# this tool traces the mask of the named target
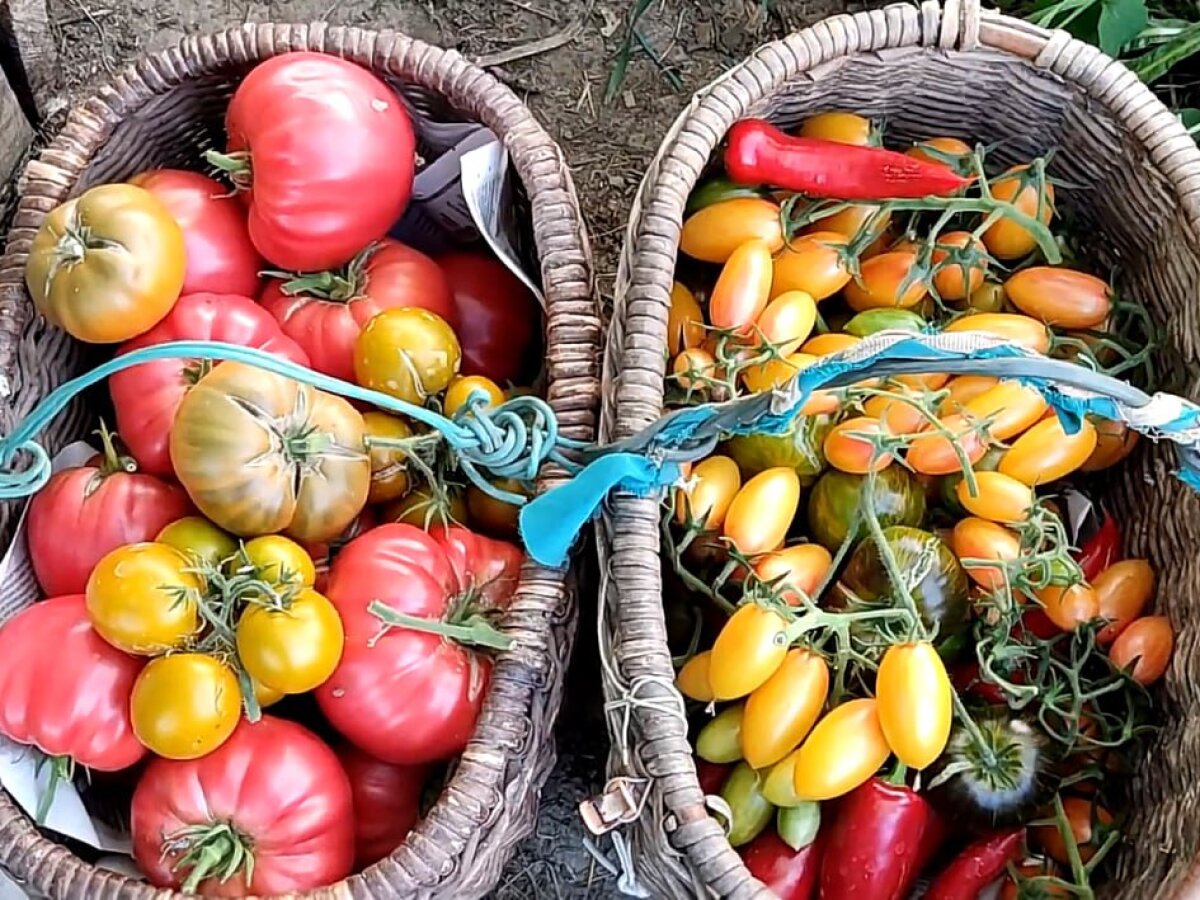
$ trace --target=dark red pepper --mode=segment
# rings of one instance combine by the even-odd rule
[[[941,872],[923,896],[923,900],[976,900],[982,890],[1003,875],[1008,862],[1018,860],[1022,854],[1025,832],[1024,827],[997,833],[970,844]]]
[[[735,123],[729,132],[724,159],[726,172],[733,182],[745,185],[765,185],[803,193],[814,197],[850,200],[900,199],[953,194],[971,182],[946,166],[878,147],[860,146],[788,135],[763,119],[746,119]]]
[[[782,900],[813,900],[821,865],[822,836],[797,852],[783,841],[773,829],[768,829],[739,851],[749,871]]]
[[[1085,581],[1090,582],[1105,569],[1118,560],[1120,552],[1121,536],[1116,519],[1105,509],[1102,521],[1096,533],[1083,542],[1075,556],[1076,560],[1080,566]]]
[[[707,795],[714,795],[719,794],[722,787],[734,765],[718,764],[702,760],[697,757],[694,760],[701,789]]]
[[[925,798],[903,785],[873,777],[845,797],[829,831],[821,868],[819,900],[902,900],[908,896],[921,870],[936,852],[945,836],[944,824]]]

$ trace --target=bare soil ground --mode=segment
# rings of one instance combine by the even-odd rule
[[[167,48],[185,35],[249,21],[307,21],[320,18],[341,24],[395,28],[479,60],[508,60],[490,68],[524,98],[566,151],[592,231],[599,288],[606,295],[611,289],[629,205],[645,167],[669,125],[693,93],[760,43],[846,7],[842,0],[654,0],[638,24],[646,46],[635,43],[621,88],[606,102],[606,88],[636,0],[220,0],[49,0],[49,11],[62,62],[64,100],[74,100],[118,70],[139,52]],[[607,748],[595,660],[594,599],[586,596],[568,701],[559,729],[560,763],[545,793],[536,831],[521,845],[494,896],[506,900],[519,898],[616,896],[615,879],[586,852],[576,804],[601,788]]]

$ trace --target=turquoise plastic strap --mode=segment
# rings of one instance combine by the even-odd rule
[[[532,482],[542,464],[551,460],[569,471],[579,468],[562,454],[562,449],[581,449],[586,445],[560,436],[554,413],[543,399],[531,396],[518,396],[496,407],[488,407],[482,392],[474,391],[453,419],[429,409],[338,379],[256,349],[222,342],[180,341],[152,346],[121,355],[54,389],[8,436],[0,437],[0,500],[30,496],[46,484],[51,475],[49,455],[35,439],[74,397],[117,372],[148,362],[166,359],[204,359],[236,361],[409,418],[441,433],[456,454],[458,463],[472,483],[490,495],[517,506],[527,502],[524,496],[496,488],[483,474]],[[27,465],[14,472],[14,464],[21,451],[33,457]]]

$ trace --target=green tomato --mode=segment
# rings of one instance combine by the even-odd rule
[[[819,474],[826,467],[822,448],[826,435],[832,426],[832,419],[826,415],[798,416],[789,430],[782,435],[764,435],[758,434],[737,436],[727,442],[726,451],[737,463],[746,479],[772,468],[789,467],[796,471],[803,483]]]
[[[866,476],[850,474],[831,469],[819,478],[809,495],[807,512],[810,535],[834,554],[849,537],[849,530],[862,498]],[[923,523],[926,511],[926,498],[923,488],[909,472],[900,466],[892,465],[875,474],[873,505],[882,527],[905,525],[917,527]],[[863,533],[865,526],[860,526],[859,535]]]
[[[920,333],[924,331],[927,323],[921,316],[911,310],[891,308],[876,308],[862,311],[853,316],[844,327],[844,331],[858,337],[865,337],[886,330],[893,330]]]
[[[702,728],[696,740],[696,754],[705,761],[717,764],[726,764],[740,761],[743,757],[741,746],[741,731],[744,709],[744,705],[740,703],[726,708]]]
[[[763,775],[744,762],[740,762],[732,771],[721,790],[721,795],[732,811],[732,820],[729,824],[728,838],[731,845],[737,847],[748,843],[760,834],[770,823],[776,809],[762,794]]]

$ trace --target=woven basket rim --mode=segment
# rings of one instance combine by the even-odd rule
[[[1200,246],[1200,150],[1178,120],[1129,69],[1062,30],[1049,30],[980,7],[979,0],[925,0],[919,7],[902,2],[860,13],[835,15],[764,46],[697,92],[670,128],[635,195],[619,262],[605,361],[601,442],[617,441],[641,431],[661,415],[667,323],[646,310],[669,308],[685,199],[730,126],[756,104],[808,73],[815,80],[851,56],[895,51],[982,52],[1013,57],[1055,75],[1089,95],[1144,144],[1151,162],[1168,182],[1187,223],[1191,240]],[[637,573],[640,594],[653,582],[662,596],[661,574],[649,564],[649,551],[631,538],[631,529],[648,527],[656,500],[618,494],[611,502],[596,533],[603,580],[599,635],[607,702],[619,713],[610,715],[609,774],[650,780],[645,829],[663,829],[670,834],[670,847],[657,840],[641,848],[654,865],[673,867],[692,880],[692,893],[746,900],[771,900],[775,895],[751,875],[706,808],[695,770],[680,693],[676,690],[660,604],[655,616],[641,602],[635,611],[621,597],[621,582]],[[1176,895],[1175,900],[1200,894],[1200,860]],[[617,645],[632,648],[626,658]]]
[[[559,417],[561,432],[578,440],[593,441],[599,402],[600,308],[594,286],[588,233],[561,149],[512,90],[453,50],[442,49],[395,31],[316,23],[251,23],[185,38],[173,47],[141,57],[74,107],[60,133],[23,171],[16,210],[0,264],[0,384],[7,386],[24,326],[35,314],[23,283],[24,262],[40,221],[69,192],[118,123],[189,78],[220,72],[293,50],[310,50],[342,56],[373,70],[434,91],[459,110],[485,123],[502,141],[529,197],[546,307],[548,402]],[[554,762],[553,724],[559,706],[576,617],[573,578],[568,570],[549,570],[527,560],[504,625],[516,644],[496,659],[485,705],[474,734],[436,805],[389,858],[336,884],[303,894],[305,898],[478,897],[491,888],[518,841],[533,828],[537,795]],[[96,869],[38,832],[7,795],[0,791],[0,865],[33,890],[52,898],[102,895],[129,900],[161,900],[186,896]],[[538,490],[546,490],[566,477],[561,469],[548,464],[538,476]]]

